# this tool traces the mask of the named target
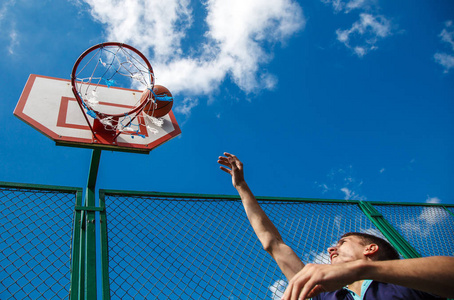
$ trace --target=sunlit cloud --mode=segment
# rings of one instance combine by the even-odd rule
[[[411,220],[405,222],[398,226],[404,231],[411,235],[417,235],[421,237],[427,237],[431,235],[434,231],[437,225],[444,222],[449,218],[449,214],[446,210],[441,207],[424,207],[418,216]],[[430,198],[428,196],[428,201],[436,201],[434,202],[427,202],[430,203],[439,203],[440,199],[436,197]]]
[[[354,171],[353,166],[349,165],[348,167],[344,168],[333,169],[328,173],[326,182],[315,182],[315,186],[324,194],[332,195],[328,197],[338,198],[341,197],[346,200],[367,200],[367,197],[361,194],[361,188],[363,184],[363,181],[357,178]]]
[[[337,0],[320,0],[324,3],[332,6],[334,13],[338,13],[342,12],[346,14],[355,11],[359,11],[359,20],[352,24],[352,26],[348,29],[337,28],[336,35],[337,40],[348,48],[358,57],[363,57],[371,51],[378,49],[378,42],[392,34],[392,24],[389,19],[382,15],[376,15],[372,13],[374,7],[377,7],[377,0],[351,0],[347,1]]]
[[[5,34],[3,36],[9,40],[5,44],[7,51],[10,55],[13,55],[17,46],[19,46],[19,37],[18,33],[15,28],[15,20],[11,20],[11,18],[7,18],[8,16],[10,7],[15,4],[15,0],[11,0],[3,2],[0,8],[0,27]]]
[[[351,28],[343,30],[339,29],[336,30],[337,40],[353,51],[358,57],[362,57],[369,52],[377,49],[377,42],[381,39],[388,37],[391,33],[391,22],[383,16],[375,16],[366,13],[362,13],[359,20],[353,24]]]
[[[275,300],[279,300],[282,299],[283,295],[288,284],[286,281],[281,279],[276,281],[270,286],[268,288],[271,292],[272,294],[271,299]]]
[[[434,54],[434,58],[437,63],[444,67],[444,73],[448,73],[454,66],[454,28],[452,20],[445,22],[445,26],[439,36],[444,45],[447,46],[446,52],[438,52]]]
[[[372,0],[351,0],[347,1],[337,0],[321,0],[323,3],[328,4],[332,6],[334,11],[337,12],[343,12],[348,13],[353,10],[358,9],[368,9],[371,5],[375,4],[376,1]]]
[[[344,198],[346,200],[365,200],[368,199],[364,196],[359,195],[357,192],[353,191],[346,187],[344,187],[340,189],[344,194],[345,195]]]
[[[230,80],[246,93],[255,93],[261,90],[269,90],[275,87],[278,79],[275,75],[267,73],[262,67],[273,60],[273,45],[284,43],[296,33],[304,28],[305,22],[302,9],[296,1],[288,0],[254,1],[228,0],[209,0],[204,2],[206,13],[204,32],[199,32],[200,42],[188,51],[184,46],[190,40],[189,31],[194,34],[194,17],[190,0],[147,1],[135,0],[118,1],[100,0],[83,0],[89,5],[92,17],[105,26],[106,39],[126,43],[136,47],[148,56],[156,74],[156,82],[169,88],[173,94],[184,93],[190,97],[208,96],[218,90],[224,80]],[[178,111],[187,114],[198,102],[185,103]]]
[[[453,67],[454,69],[454,56],[449,54],[443,53],[436,53],[434,56],[434,58],[436,62],[444,67],[444,73],[448,73]]]
[[[198,100],[197,98],[193,99],[193,98],[186,97],[179,103],[177,103],[174,109],[175,112],[182,114],[186,116],[187,119],[191,114],[192,109],[198,105]]]
[[[18,35],[16,31],[17,30],[12,29],[9,34],[10,42],[8,46],[8,50],[9,54],[13,54],[15,53],[15,49],[19,44]]]
[[[454,52],[454,30],[452,30],[453,26],[453,22],[452,21],[449,21],[445,22],[445,27],[440,34],[440,37],[442,41],[447,43],[451,46],[451,50],[453,50]]]
[[[437,197],[432,197],[428,196],[426,200],[426,203],[439,203],[442,201]]]
[[[8,12],[9,8],[15,4],[15,0],[6,0],[5,2],[4,0],[0,8],[0,21],[2,21],[8,14]]]

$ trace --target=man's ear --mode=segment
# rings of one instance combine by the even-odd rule
[[[364,249],[363,254],[367,257],[371,258],[377,254],[378,254],[378,252],[379,248],[377,244],[368,244],[370,245],[366,245]]]

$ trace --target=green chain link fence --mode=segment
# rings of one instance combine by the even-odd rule
[[[45,186],[38,186],[0,183],[0,202],[1,208],[0,223],[1,229],[0,260],[1,270],[0,299],[60,299],[67,298],[69,293],[71,268],[71,248],[74,207],[76,199],[82,195],[82,189]]]
[[[86,276],[84,268],[70,261],[71,248],[97,247],[97,298],[109,299],[279,299],[285,287],[284,277],[275,263],[262,248],[250,226],[237,196],[153,193],[100,190],[98,207],[81,208],[81,189],[66,190],[50,187],[46,191],[27,186],[0,184],[2,212],[1,278],[0,299],[62,299],[71,294],[75,299],[95,299],[83,292],[91,286],[82,284]],[[385,237],[396,247],[404,258],[435,255],[454,255],[450,247],[454,242],[454,205],[421,204],[257,197],[265,211],[279,229],[284,239],[306,263],[329,263],[326,248],[334,244],[343,233],[353,231],[365,232]],[[90,210],[96,212],[96,230],[97,244],[88,246],[82,242],[71,242],[72,224],[75,233],[84,231],[84,222],[91,221],[83,216]],[[83,240],[85,235],[76,233],[73,239]],[[78,258],[82,263],[85,256],[81,254]],[[70,285],[71,272],[75,282]],[[73,248],[73,253],[84,253]]]

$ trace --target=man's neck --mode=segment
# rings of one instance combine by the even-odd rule
[[[361,290],[363,282],[363,280],[360,280],[348,285],[348,289],[354,292],[359,296],[361,296]]]

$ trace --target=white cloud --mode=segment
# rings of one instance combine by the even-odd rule
[[[156,74],[156,82],[169,88],[174,95],[183,92],[192,96],[209,95],[217,90],[222,82],[229,76],[240,89],[247,93],[257,92],[263,89],[273,89],[278,81],[274,75],[264,72],[262,66],[271,61],[273,54],[271,48],[277,43],[285,43],[286,40],[304,27],[305,21],[301,7],[293,0],[272,0],[268,1],[254,0],[247,1],[237,0],[208,0],[204,3],[207,13],[205,21],[206,31],[199,34],[204,39],[197,45],[191,45],[192,49],[188,50],[183,46],[190,41],[189,32],[195,22],[190,0],[169,0],[165,1],[155,0],[126,0],[122,1],[106,0],[83,0],[90,5],[92,17],[106,26],[106,39],[126,43],[136,47],[148,56]],[[196,102],[188,102],[181,107],[181,112],[188,112]]]
[[[423,237],[427,237],[432,234],[435,226],[440,223],[445,221],[449,216],[443,208],[439,207],[424,207],[418,217],[411,220],[407,221],[400,225],[401,229],[411,234],[416,234]],[[442,201],[437,197],[433,197],[427,196],[426,203],[439,203]]]
[[[450,70],[450,69],[454,68],[454,56],[449,54],[443,53],[436,53],[434,56],[434,58],[436,62],[444,67],[444,73],[448,73]]]
[[[422,237],[427,237],[433,234],[434,229],[436,225],[445,221],[450,216],[443,208],[439,207],[425,207],[421,212],[419,216],[411,220],[404,222],[400,227],[403,231],[409,234],[416,234]],[[433,201],[437,201],[441,200],[435,197],[433,198],[428,198],[428,200]],[[428,202],[431,203],[439,203],[437,202]]]
[[[328,193],[326,192],[330,191],[330,189],[326,183],[321,183],[315,182],[316,186],[321,189],[323,194]]]
[[[288,284],[285,280],[276,280],[268,289],[272,292],[272,296],[271,299],[276,300],[282,299],[282,297]]]
[[[15,4],[15,0],[8,0],[10,1],[5,1],[0,8],[0,27],[4,33],[9,32],[8,34],[4,34],[9,38],[9,42],[6,46],[8,53],[12,55],[13,54],[15,53],[15,49],[19,44],[19,36],[15,28],[15,21],[10,18],[7,18],[9,11],[8,13],[9,8]],[[9,24],[4,24],[2,23],[8,23],[9,21]]]
[[[452,21],[449,21],[445,22],[445,27],[440,34],[441,40],[447,43],[451,46],[451,47],[454,52],[454,30],[452,31],[448,31],[452,26]]]
[[[371,51],[378,49],[377,44],[378,41],[391,35],[392,24],[390,20],[382,15],[374,15],[370,12],[376,10],[377,4],[377,0],[350,0],[346,1],[340,0],[321,0],[323,3],[332,5],[333,9],[335,13],[343,12],[347,14],[353,11],[359,11],[359,20],[352,24],[351,28],[347,29],[342,29],[338,28],[336,31],[337,40],[343,44],[353,52],[357,57],[362,57]]]
[[[368,9],[371,5],[375,3],[377,1],[371,0],[351,0],[347,1],[337,0],[321,0],[323,3],[327,4],[331,4],[335,12],[343,12],[348,13],[353,10],[358,9]]]
[[[445,28],[440,32],[439,36],[444,45],[448,44],[449,48],[446,52],[438,52],[434,54],[434,58],[437,63],[444,67],[444,73],[449,73],[450,69],[454,68],[454,27],[452,21],[445,21]]]
[[[194,99],[186,97],[181,102],[176,105],[174,109],[175,111],[176,112],[184,115],[187,117],[189,117],[191,113],[192,109],[198,105],[198,99],[196,98]]]
[[[337,40],[345,45],[346,47],[351,49],[357,56],[362,57],[369,52],[378,48],[376,45],[378,41],[391,35],[391,22],[383,16],[376,16],[366,13],[361,13],[360,18],[357,22],[353,23],[351,28],[343,30],[339,29],[336,30]]]
[[[350,0],[352,1],[348,1],[345,6],[346,11],[348,12],[354,9],[358,9],[363,8],[366,6],[369,1],[365,0]]]
[[[150,0],[146,1],[134,0],[114,1],[116,0],[84,0],[91,8],[91,13],[94,18],[100,22],[106,25],[107,39],[114,41],[118,41],[132,44],[142,50],[153,50],[154,58],[158,60],[166,60],[171,58],[176,55],[181,54],[181,40],[185,35],[185,31],[192,25],[192,18],[189,0],[178,0],[168,1]]]
[[[386,169],[385,168],[381,168],[383,169],[379,169],[381,170],[379,171],[381,174],[385,172]]]
[[[15,53],[15,49],[19,44],[19,40],[18,35],[15,29],[12,29],[9,35],[10,41],[10,43],[8,47],[8,51],[10,54],[14,54]]]
[[[0,21],[4,19],[8,12],[9,7],[15,4],[15,0],[7,0],[6,2],[5,0],[0,8]]]
[[[347,200],[366,200],[367,198],[358,194],[354,191],[353,191],[346,187],[344,187],[340,189],[345,195],[344,199]]]
[[[350,165],[346,168],[340,168],[336,170],[332,170],[327,174],[328,183],[323,183],[315,182],[316,187],[320,189],[324,195],[329,192],[334,192],[333,197],[339,197],[340,194],[346,200],[367,200],[367,197],[360,193],[363,182],[362,180],[358,180],[354,174],[355,173],[352,165]]]
[[[439,203],[442,201],[437,197],[430,197],[428,196],[426,200],[426,203]]]

